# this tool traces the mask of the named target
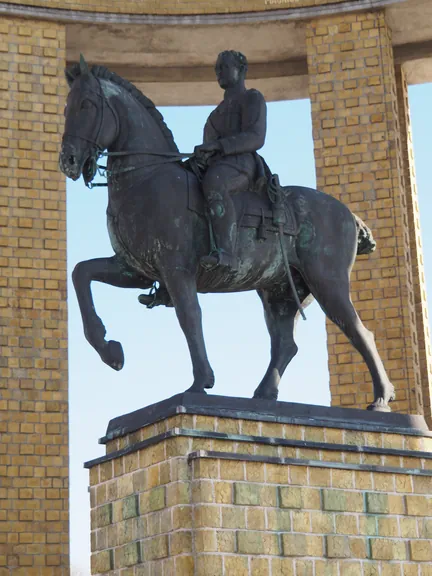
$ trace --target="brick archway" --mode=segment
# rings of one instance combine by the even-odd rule
[[[430,349],[406,84],[432,80],[432,6],[424,0],[255,0],[245,3],[232,0],[163,3],[152,0],[113,2],[48,0],[20,1],[0,3],[0,207],[0,225],[2,278],[0,282],[1,412],[2,451],[0,467],[3,522],[7,522],[7,531],[0,532],[0,573],[52,576],[68,574],[68,436],[65,181],[56,168],[66,90],[62,69],[84,51],[88,60],[108,65],[140,86],[159,104],[216,103],[212,69],[215,52],[233,42],[250,57],[250,78],[269,100],[311,97],[318,186],[348,203],[370,226],[379,240],[379,250],[372,258],[359,260],[353,275],[354,299],[367,326],[376,333],[378,346],[398,392],[397,411],[423,413],[431,422]],[[333,405],[363,406],[370,400],[368,378],[361,361],[335,329],[329,326],[329,362]]]

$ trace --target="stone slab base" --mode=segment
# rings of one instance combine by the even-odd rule
[[[183,394],[111,421],[102,443],[106,444],[107,455],[84,464],[90,470],[92,573],[120,576],[218,576],[235,574],[239,576],[313,576],[432,575],[432,436],[421,417],[395,414],[375,414],[362,411],[220,397]]]

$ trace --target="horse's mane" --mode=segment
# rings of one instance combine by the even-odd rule
[[[142,104],[152,117],[161,130],[172,150],[177,152],[178,148],[174,140],[173,134],[166,124],[162,115],[151,100],[147,97],[135,86],[127,80],[112,72],[105,67],[100,65],[93,65],[91,68],[91,73],[94,77],[107,80],[123,88],[135,98],[138,102]],[[80,64],[75,64],[66,69],[65,73],[69,86],[81,73]]]

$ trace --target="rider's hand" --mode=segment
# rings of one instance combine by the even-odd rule
[[[194,150],[194,154],[199,158],[206,158],[217,152],[222,150],[219,141],[214,141],[196,146]]]

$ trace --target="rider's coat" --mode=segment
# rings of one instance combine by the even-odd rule
[[[258,90],[250,89],[223,100],[209,116],[204,129],[204,143],[212,142],[218,140],[222,148],[222,153],[217,153],[209,161],[210,166],[221,164],[229,164],[241,172],[246,173],[252,183],[256,172],[257,151],[264,145],[266,133],[266,103],[264,97]]]

